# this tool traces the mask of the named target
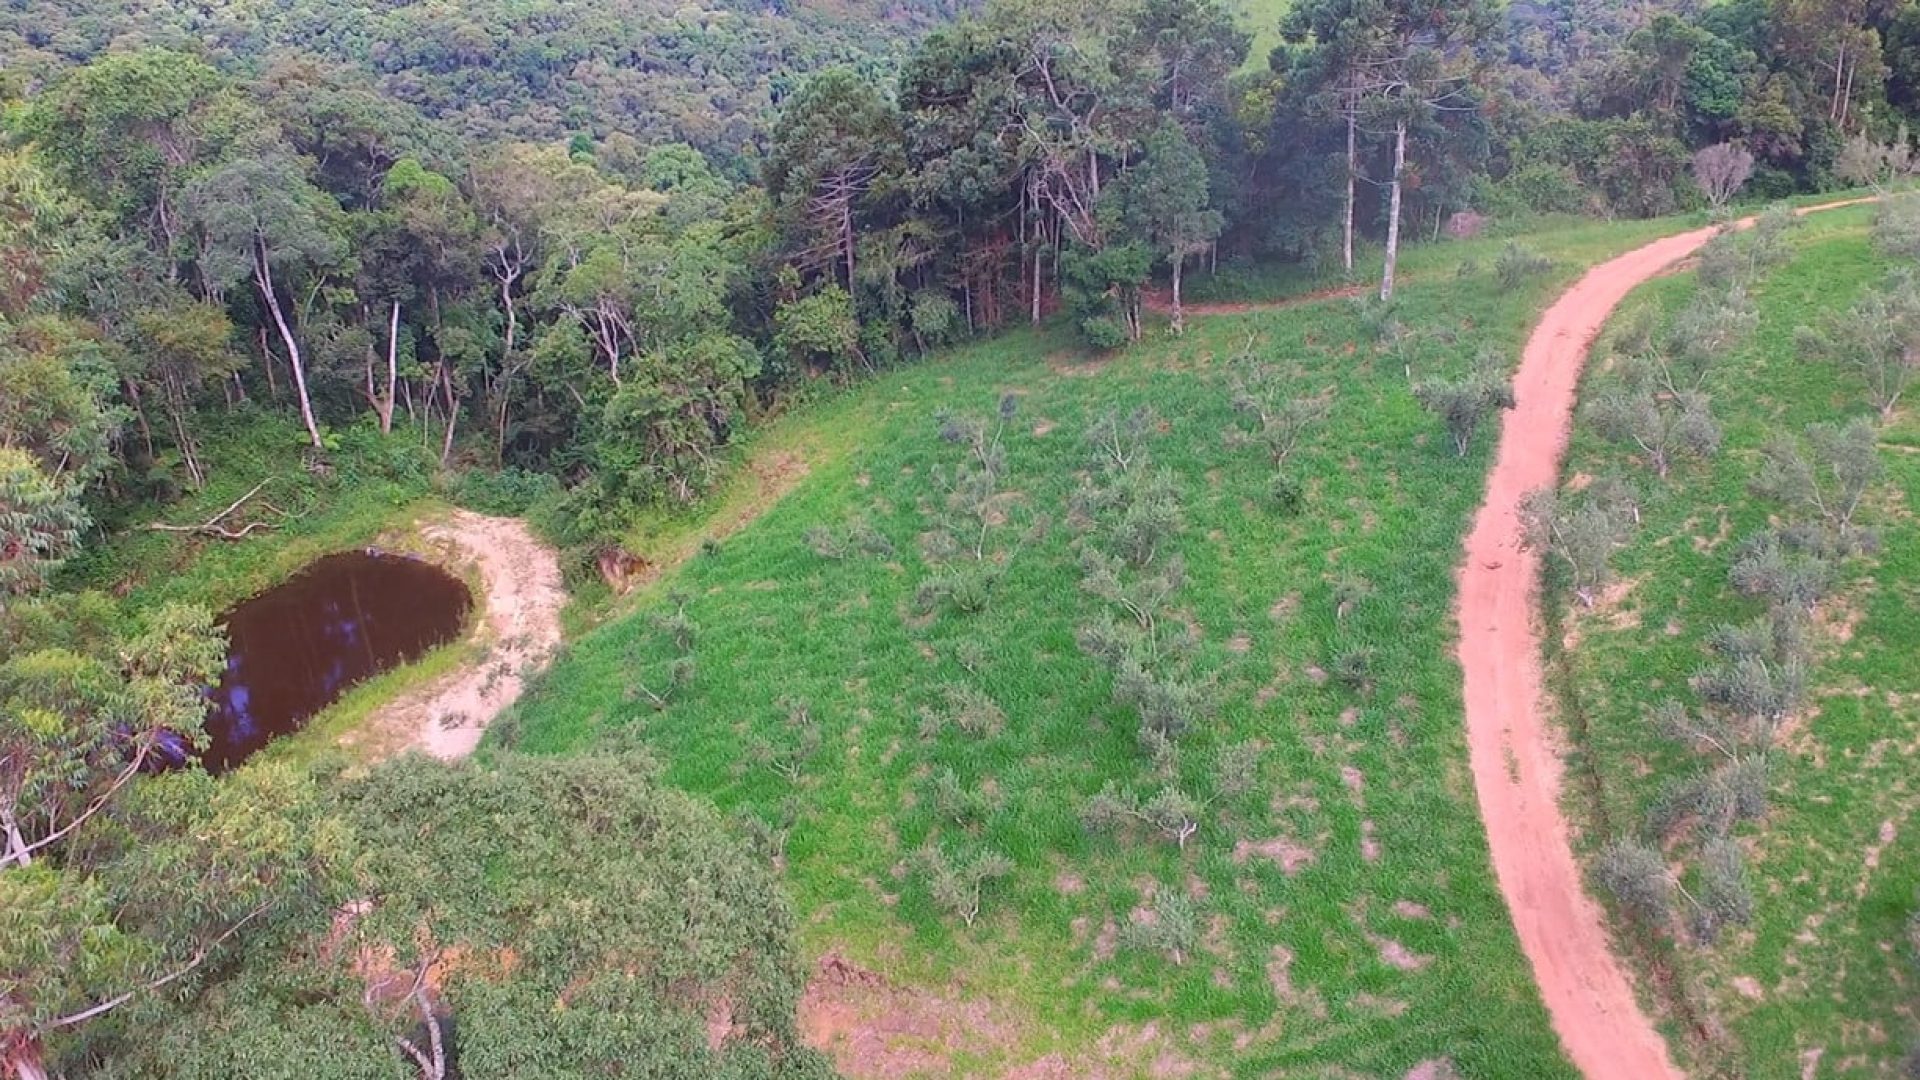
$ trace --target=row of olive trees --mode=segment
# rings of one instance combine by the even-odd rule
[[[1699,767],[1665,785],[1650,805],[1638,831],[1609,843],[1594,866],[1597,883],[1643,923],[1662,931],[1683,921],[1695,942],[1711,944],[1725,928],[1750,922],[1755,902],[1736,827],[1767,814],[1771,761],[1782,725],[1804,707],[1815,644],[1812,628],[1817,606],[1839,586],[1845,561],[1874,547],[1875,537],[1859,520],[1859,512],[1880,468],[1874,423],[1862,416],[1846,423],[1819,423],[1764,444],[1750,486],[1780,507],[1775,524],[1737,546],[1727,573],[1734,593],[1764,602],[1762,613],[1743,623],[1722,624],[1707,635],[1708,661],[1689,681],[1690,695],[1662,700],[1647,713],[1651,731],[1695,755]],[[1701,254],[1702,295],[1659,333],[1652,322],[1629,324],[1616,343],[1629,355],[1587,411],[1590,426],[1666,481],[1681,462],[1709,457],[1721,443],[1705,391],[1715,361],[1758,323],[1746,291],[1756,276],[1783,259],[1791,215],[1773,210],[1747,235],[1722,234]],[[1628,527],[1623,507],[1637,520],[1637,502],[1623,498],[1617,481],[1602,481],[1576,499],[1543,492],[1528,504],[1532,539],[1565,567],[1576,596],[1589,605],[1607,575],[1607,561]],[[1862,355],[1897,356],[1903,298],[1896,289],[1874,293],[1852,312],[1796,339],[1803,354],[1844,362],[1868,374],[1869,395],[1885,415],[1885,383],[1871,377],[1876,364]]]

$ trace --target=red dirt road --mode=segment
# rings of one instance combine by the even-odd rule
[[[1586,892],[1560,808],[1561,763],[1546,710],[1537,609],[1538,555],[1522,549],[1518,505],[1527,492],[1556,483],[1567,445],[1578,379],[1592,341],[1619,302],[1636,287],[1697,250],[1714,232],[1704,228],[1652,243],[1594,268],[1548,310],[1527,344],[1515,381],[1517,408],[1506,414],[1484,504],[1477,513],[1458,578],[1460,642],[1471,765],[1498,883],[1565,1052],[1588,1080],[1679,1078],[1662,1037],[1639,1007],[1629,977],[1610,950],[1602,912]]]

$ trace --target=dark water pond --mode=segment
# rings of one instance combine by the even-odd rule
[[[418,657],[459,635],[472,600],[464,582],[421,560],[371,551],[353,551],[322,557],[285,583],[236,605],[222,617],[230,642],[226,671],[212,695],[205,729],[211,741],[200,757],[207,770],[218,773],[239,763],[274,738],[296,731],[355,683]]]

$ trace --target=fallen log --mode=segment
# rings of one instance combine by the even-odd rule
[[[263,480],[224,509],[200,524],[180,525],[161,523],[148,524],[148,530],[154,531],[212,536],[223,540],[241,540],[257,530],[270,530],[278,527],[274,522],[260,521],[251,522],[238,529],[230,529],[219,524],[231,516],[265,487],[269,481]],[[285,512],[265,503],[271,509],[286,517]]]

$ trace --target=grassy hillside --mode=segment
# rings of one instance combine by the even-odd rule
[[[782,853],[811,954],[837,953],[918,995],[999,1020],[905,1037],[928,1055],[916,1068],[982,1074],[1056,1054],[1134,1069],[1158,1056],[1219,1072],[1390,1075],[1447,1056],[1471,1076],[1567,1076],[1490,875],[1465,764],[1449,609],[1460,531],[1480,494],[1488,439],[1463,460],[1410,396],[1407,377],[1461,371],[1486,347],[1511,357],[1543,303],[1585,264],[1674,224],[1573,229],[1533,240],[1557,265],[1509,290],[1493,279],[1493,243],[1420,251],[1396,318],[1413,336],[1382,335],[1380,314],[1346,300],[1200,320],[1183,340],[1155,338],[1116,360],[1093,362],[1046,335],[1016,334],[889,374],[791,423],[777,452],[809,473],[783,501],[649,590],[636,613],[585,636],[493,738],[539,752],[565,753],[607,738],[642,738],[662,755],[671,781],[789,832]],[[1080,587],[1083,536],[1069,503],[1094,459],[1084,433],[1103,412],[1143,406],[1159,418],[1149,451],[1180,492],[1187,582],[1170,606],[1199,637],[1196,670],[1218,681],[1220,707],[1183,740],[1171,781],[1210,803],[1184,849],[1140,829],[1117,837],[1083,830],[1079,812],[1108,780],[1149,794],[1161,786],[1105,671],[1075,641],[1108,605]],[[1004,394],[1018,403],[1002,438],[1008,465],[985,547],[999,575],[981,611],[916,601],[940,570],[926,550],[941,505],[935,479],[967,455],[937,436],[937,410],[991,416]],[[1230,442],[1229,360],[1248,352],[1274,366],[1290,394],[1331,403],[1293,459],[1305,496],[1297,513],[1274,509],[1265,454]],[[1012,860],[1012,875],[987,883],[972,927],[939,911],[917,853],[930,842],[959,864],[992,850]],[[656,710],[679,647],[654,621],[671,610],[676,591],[697,631],[691,685]],[[1122,927],[1151,913],[1196,927],[1182,955],[1128,946]],[[1220,790],[1222,752],[1249,743],[1258,751],[1258,788],[1241,796]],[[825,558],[809,530],[860,524],[870,551]],[[984,695],[987,733],[965,734],[952,695]]]
[[[1254,36],[1245,66],[1247,70],[1265,70],[1268,64],[1268,57],[1273,48],[1280,44],[1279,25],[1291,5],[1290,0],[1233,0],[1233,7],[1240,18],[1241,25]]]
[[[1880,555],[1843,563],[1838,595],[1824,602],[1815,618],[1808,706],[1788,720],[1772,759],[1768,813],[1734,831],[1747,856],[1755,903],[1751,927],[1731,929],[1710,947],[1630,932],[1644,960],[1668,971],[1662,1002],[1702,1074],[1771,1077],[1891,1074],[1913,1039],[1916,973],[1907,930],[1920,885],[1920,849],[1912,844],[1920,669],[1912,661],[1912,644],[1920,633],[1920,532],[1910,511],[1920,493],[1920,423],[1909,405],[1879,432],[1884,472],[1861,515],[1882,534]],[[1812,219],[1796,233],[1791,259],[1756,286],[1760,322],[1752,340],[1724,357],[1708,380],[1726,445],[1710,463],[1680,466],[1666,485],[1631,467],[1583,421],[1576,431],[1568,475],[1600,476],[1626,470],[1645,490],[1641,524],[1616,556],[1618,581],[1591,614],[1561,604],[1559,673],[1572,735],[1579,743],[1575,786],[1591,840],[1633,830],[1671,784],[1699,770],[1701,757],[1655,735],[1645,712],[1662,698],[1687,693],[1688,679],[1707,662],[1706,638],[1715,625],[1754,619],[1766,604],[1735,594],[1727,577],[1739,543],[1782,518],[1781,506],[1750,491],[1765,441],[1776,434],[1870,411],[1857,379],[1794,348],[1795,328],[1819,325],[1885,279],[1890,266],[1868,246],[1865,209]],[[1693,274],[1658,281],[1634,297],[1620,322],[1637,319],[1636,310],[1675,313],[1699,292]],[[1589,397],[1615,376],[1603,366],[1587,379]]]

